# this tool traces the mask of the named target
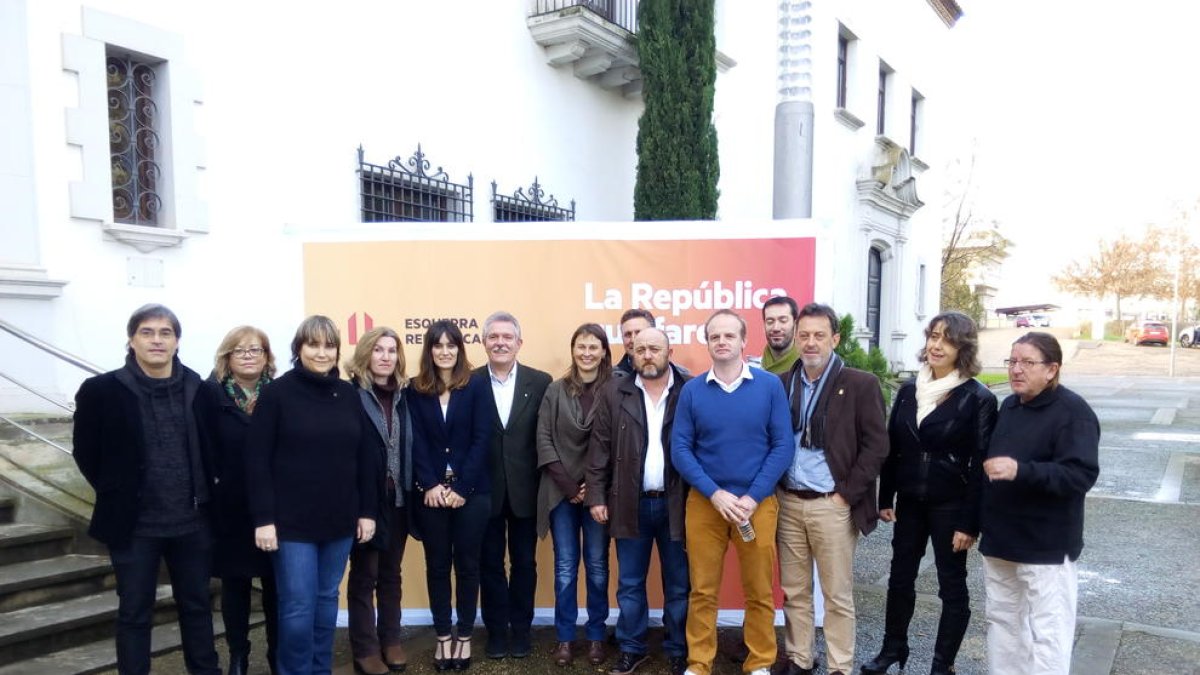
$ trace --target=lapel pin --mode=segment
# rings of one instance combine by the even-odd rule
[[[839,389],[838,394],[839,396],[844,394],[844,389]]]

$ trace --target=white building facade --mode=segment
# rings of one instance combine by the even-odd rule
[[[181,357],[206,374],[216,342],[230,326],[252,322],[284,341],[303,313],[304,282],[296,230],[344,227],[393,237],[397,228],[412,227],[454,238],[456,222],[470,220],[497,239],[513,231],[493,204],[493,195],[522,194],[539,214],[552,197],[575,217],[563,229],[631,220],[641,82],[633,41],[635,0],[553,0],[426,2],[364,1],[314,9],[283,2],[162,2],[158,0],[0,0],[0,205],[0,319],[107,369],[121,364],[128,313],[145,302],[167,303],[183,319]],[[812,104],[811,220],[797,221],[796,235],[817,235],[830,244],[818,252],[816,298],[854,315],[863,341],[878,345],[897,368],[914,368],[923,322],[937,310],[943,150],[938,145],[938,100],[951,92],[939,80],[948,32],[960,12],[953,0],[819,0],[777,3],[717,0],[718,77],[715,109],[721,161],[720,219],[730,226],[772,219],[776,105],[801,81]],[[386,171],[419,184],[428,175],[449,185],[435,201],[386,206],[382,215],[450,213],[445,223],[365,224],[363,171]],[[0,332],[0,371],[62,401],[70,400],[84,373]],[[0,411],[45,409],[47,404],[0,380]]]

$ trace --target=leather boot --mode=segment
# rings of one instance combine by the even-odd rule
[[[882,648],[875,658],[862,666],[861,671],[862,675],[885,675],[892,664],[898,663],[901,670],[905,667],[909,653],[909,648],[903,639],[896,639],[885,636]]]
[[[955,672],[953,666],[962,641],[969,624],[970,612],[969,605],[962,603],[948,604],[944,602],[935,641],[931,672],[935,675]]]

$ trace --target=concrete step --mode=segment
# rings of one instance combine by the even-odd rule
[[[68,527],[21,523],[0,524],[0,565],[5,565],[60,556],[67,554],[75,533]]]
[[[52,652],[107,638],[111,640],[115,632],[114,623],[118,605],[116,593],[106,591],[73,599],[30,607],[0,614],[0,666],[6,665]],[[156,590],[155,625],[175,619],[175,609],[169,585],[162,585]]]
[[[16,504],[16,500],[11,497],[0,497],[0,524],[8,524],[13,522],[14,518]]]
[[[115,587],[115,577],[110,561],[106,556],[68,555],[59,557],[0,566],[0,612],[6,612],[27,607],[110,590]]]
[[[115,669],[116,661],[114,639],[110,636],[97,641],[39,656],[0,667],[0,675],[82,675]],[[181,649],[181,636],[177,621],[156,626],[152,631],[151,652],[154,657]],[[224,626],[219,614],[214,614],[213,628],[215,636],[223,636]],[[251,614],[251,626],[258,626],[263,620],[262,614]],[[217,650],[222,659],[226,658],[224,645],[218,642]],[[255,649],[265,649],[265,645],[255,645]]]

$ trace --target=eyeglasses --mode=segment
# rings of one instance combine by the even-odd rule
[[[1003,363],[1007,369],[1013,369],[1019,366],[1023,370],[1027,370],[1032,368],[1036,365],[1040,365],[1050,363],[1044,360],[1038,361],[1027,359],[1023,360],[1005,359]]]
[[[229,353],[233,356],[237,358],[249,357],[256,358],[263,355],[265,351],[262,347],[253,347],[249,348],[235,348]]]

